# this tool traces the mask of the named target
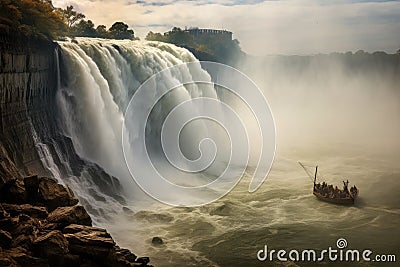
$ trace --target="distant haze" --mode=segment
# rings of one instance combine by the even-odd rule
[[[400,47],[400,1],[370,0],[353,0],[349,1],[339,0],[300,0],[274,1],[252,0],[148,0],[139,1],[131,0],[54,0],[54,5],[58,7],[64,7],[71,4],[78,10],[82,12],[97,25],[102,23],[108,27],[115,21],[123,21],[129,24],[134,30],[137,36],[143,40],[148,31],[165,32],[175,26],[183,28],[194,26],[209,28],[227,29],[234,32],[234,37],[240,40],[243,50],[248,53],[256,55],[281,54],[308,54],[351,51],[355,52],[360,49],[367,51],[385,51],[389,53],[395,53]]]

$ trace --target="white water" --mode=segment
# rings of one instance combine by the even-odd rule
[[[121,181],[128,196],[137,199],[127,205],[137,213],[133,216],[121,214],[114,217],[113,212],[121,210],[121,205],[111,198],[102,194],[94,184],[90,173],[84,171],[81,177],[73,177],[68,183],[79,196],[82,204],[89,203],[103,211],[93,210],[91,214],[97,224],[106,226],[120,245],[128,247],[138,254],[150,256],[156,266],[241,266],[263,264],[255,262],[255,252],[267,242],[275,248],[312,248],[321,249],[333,245],[337,238],[343,237],[348,239],[353,248],[362,248],[366,245],[380,253],[396,253],[399,242],[397,237],[399,221],[399,204],[397,194],[399,186],[399,142],[392,138],[398,133],[393,126],[398,124],[398,98],[390,98],[383,94],[378,98],[374,95],[373,100],[379,100],[379,107],[394,107],[391,115],[380,116],[364,107],[370,107],[365,90],[370,81],[363,76],[350,84],[348,79],[330,73],[333,95],[322,94],[316,106],[311,105],[312,121],[304,126],[304,102],[299,96],[314,96],[317,91],[319,84],[311,80],[293,83],[284,72],[279,77],[273,72],[261,72],[267,68],[260,68],[261,76],[281,84],[267,88],[270,96],[276,98],[274,102],[282,136],[277,159],[269,179],[256,194],[248,194],[246,185],[242,184],[233,192],[219,201],[206,206],[195,208],[172,208],[156,204],[143,206],[139,201],[142,196],[135,186],[124,164],[121,143],[125,110],[133,93],[151,75],[167,67],[196,59],[186,50],[168,44],[78,39],[78,44],[62,43],[63,76],[58,98],[65,134],[71,137],[75,148],[80,156],[98,164]],[[359,202],[354,208],[334,207],[324,203],[316,202],[310,192],[309,180],[297,164],[297,160],[319,162],[323,173],[327,175],[330,182],[339,184],[344,175],[361,190]],[[384,132],[384,125],[392,130],[386,135],[379,135],[377,146],[369,147],[360,141],[372,142],[365,134],[361,138],[345,133],[346,142],[336,136],[339,131],[335,128],[348,129],[350,123],[361,132],[370,134],[373,127],[363,128],[354,112],[356,106],[366,121],[383,122],[385,116],[396,121],[375,127]],[[152,118],[154,127],[148,133],[157,135],[157,120],[175,104],[174,99],[169,99],[156,110]],[[198,88],[183,88],[175,95],[179,100],[189,99],[199,94]],[[335,95],[343,96],[345,92],[351,103],[330,109]],[[161,236],[167,244],[161,247],[151,246],[152,236]],[[155,98],[164,91],[160,86],[149,93],[148,98]],[[316,132],[327,125],[332,137],[323,131],[323,139]],[[181,70],[187,75],[208,75],[199,68],[197,73]],[[320,115],[328,114],[344,123],[332,122]],[[393,149],[381,149],[378,145],[384,145],[389,139]],[[353,90],[354,97],[347,91],[342,93],[336,88]],[[216,96],[212,88],[205,88],[211,96]],[[171,83],[179,73],[170,73]],[[93,190],[101,197],[93,197]],[[63,159],[63,154],[57,152],[59,158]],[[370,266],[361,262],[358,266]],[[349,114],[354,117],[349,121]]]
[[[44,143],[40,140],[36,131],[33,126],[34,125],[31,125],[31,129],[33,138],[36,148],[36,150],[43,165],[47,170],[49,170],[53,177],[56,178],[59,183],[63,183],[62,176],[60,171],[58,167],[55,163],[51,154],[49,147]]]
[[[123,150],[129,151],[133,154],[142,154],[144,151],[131,151],[129,142],[123,146],[121,137],[124,133],[131,140],[136,140],[139,134],[133,122],[128,130],[124,121],[129,120],[127,108],[130,99],[141,84],[154,74],[164,69],[162,81],[157,81],[152,88],[148,88],[143,97],[143,102],[154,101],[165,93],[169,89],[181,84],[181,80],[192,81],[200,78],[211,84],[189,84],[181,86],[161,99],[151,112],[146,130],[146,143],[149,147],[152,157],[159,157],[159,139],[161,128],[166,117],[171,110],[181,103],[200,97],[218,99],[216,92],[211,83],[211,78],[192,54],[186,50],[173,45],[155,42],[139,42],[78,38],[77,43],[67,42],[60,42],[62,63],[62,82],[57,96],[58,104],[62,115],[60,119],[65,135],[70,137],[77,152],[81,157],[97,164],[110,174],[119,178],[124,188],[124,193],[128,198],[137,200],[145,198],[134,182],[126,166]],[[184,128],[180,137],[184,144],[182,148],[183,153],[191,159],[198,157],[198,143],[203,138],[210,137],[209,126],[201,122],[193,122],[188,129]],[[164,178],[183,184],[204,184],[214,179],[200,174],[195,176],[190,181],[174,172],[166,172],[161,158],[161,163],[156,163],[159,170],[164,170]],[[199,107],[188,107],[181,114],[192,112]],[[180,63],[195,62],[190,68]],[[172,198],[176,197],[173,193],[161,189]],[[166,68],[179,65],[179,70]]]

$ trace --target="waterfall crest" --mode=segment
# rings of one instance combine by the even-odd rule
[[[187,50],[170,44],[154,42],[124,41],[83,38],[77,38],[77,42],[60,42],[61,50],[61,80],[57,98],[63,134],[71,138],[73,145],[79,156],[99,165],[106,171],[112,175],[119,178],[125,190],[125,194],[131,197],[135,194],[132,190],[135,186],[126,166],[122,148],[122,132],[132,137],[132,129],[127,129],[123,126],[129,101],[141,84],[154,74],[177,65],[181,65],[178,71],[172,69],[167,75],[167,79],[156,84],[153,89],[146,92],[145,98],[150,99],[160,97],[170,86],[178,86],[182,79],[191,81],[199,77],[211,83],[202,85],[190,84],[182,86],[166,97],[155,107],[149,119],[148,131],[150,149],[157,150],[160,146],[159,141],[162,123],[169,112],[180,103],[198,97],[209,97],[217,100],[217,95],[208,73],[202,69],[197,59]],[[199,122],[194,122],[196,131],[187,131],[186,135],[187,143],[193,142],[197,146],[186,150],[188,157],[196,157],[198,151],[197,144],[201,138],[196,136],[200,131],[202,136],[207,135],[207,127]],[[188,62],[195,62],[190,69],[182,64]]]

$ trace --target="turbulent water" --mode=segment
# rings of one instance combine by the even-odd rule
[[[367,74],[351,78],[344,74],[339,63],[328,63],[329,71],[321,73],[317,64],[299,73],[277,71],[273,62],[252,64],[252,76],[261,86],[270,103],[276,119],[278,139],[276,157],[270,174],[260,189],[254,193],[248,193],[249,182],[255,166],[249,164],[244,178],[232,192],[216,202],[203,206],[190,208],[170,207],[153,200],[141,191],[131,177],[124,159],[122,135],[132,136],[136,130],[125,126],[124,121],[129,119],[126,114],[130,99],[142,83],[158,71],[187,62],[198,62],[187,50],[167,44],[152,42],[111,41],[83,38],[73,42],[60,42],[60,86],[57,96],[60,123],[64,135],[70,137],[79,156],[102,167],[106,172],[118,178],[122,185],[120,196],[126,199],[125,203],[102,193],[95,181],[98,177],[89,172],[83,172],[80,177],[62,177],[46,146],[37,138],[37,147],[46,159],[45,164],[56,177],[71,185],[83,204],[88,206],[95,223],[107,228],[120,245],[131,249],[137,254],[150,256],[155,266],[315,266],[310,263],[257,262],[257,251],[267,245],[274,249],[313,249],[320,250],[335,246],[337,238],[346,238],[351,248],[369,249],[382,254],[397,254],[399,246],[400,202],[398,196],[400,185],[400,144],[398,140],[400,115],[399,91],[390,83],[378,83]],[[340,186],[343,179],[348,179],[360,189],[360,197],[354,207],[334,206],[315,200],[311,193],[312,183],[298,164],[299,159],[311,165],[319,164],[322,176],[326,181]],[[221,96],[212,84],[199,86],[185,86],[166,99],[153,111],[146,133],[151,141],[147,144],[156,156],[159,151],[160,126],[166,115],[176,104],[203,95],[217,100]],[[183,76],[192,78],[201,77],[212,82],[211,77],[198,63],[194,69],[182,68],[179,73],[171,72],[168,77],[168,87]],[[211,125],[195,125],[195,132],[187,132],[190,138],[185,142],[198,144],[197,134],[207,136]],[[206,183],[215,179],[212,173],[206,172],[195,177],[195,183]],[[145,97],[154,99],[164,92],[164,84],[160,83]],[[71,169],[72,165],[61,151],[56,151],[64,168]],[[151,238],[160,236],[166,242],[160,246],[151,245]],[[169,177],[177,183],[185,183],[185,176]],[[375,266],[375,263],[359,262],[351,266]],[[190,156],[196,157],[196,148],[185,151]]]

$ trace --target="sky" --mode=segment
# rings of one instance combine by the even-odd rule
[[[242,48],[245,52],[253,55],[292,54],[310,54],[364,50],[369,52],[380,51],[395,53],[400,47],[400,1],[377,0],[226,0],[58,0],[53,0],[53,4],[58,7],[72,5],[97,25],[103,24],[109,27],[116,21],[122,21],[126,23],[135,31],[135,35],[143,39],[149,31],[158,32],[165,32],[175,26],[183,28],[192,27],[224,29],[232,31],[234,38],[239,40]]]

